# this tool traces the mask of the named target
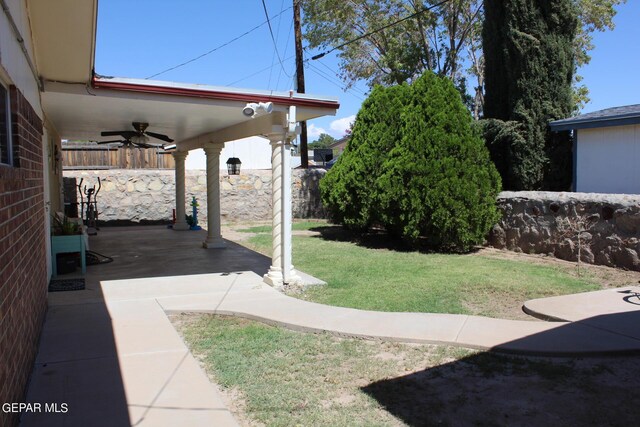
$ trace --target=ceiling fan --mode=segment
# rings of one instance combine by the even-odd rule
[[[157,144],[149,143],[149,137],[155,138],[170,143],[174,141],[166,135],[147,131],[146,130],[149,125],[148,123],[138,122],[131,122],[134,130],[113,131],[105,131],[101,132],[101,136],[119,136],[123,139],[104,141],[99,141],[98,144],[102,144],[121,143],[120,147],[129,147],[152,148],[163,147],[165,144]]]

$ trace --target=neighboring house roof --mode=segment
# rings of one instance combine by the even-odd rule
[[[350,138],[350,136],[346,136],[338,140],[329,146],[328,148],[335,149],[344,149]]]
[[[640,104],[609,108],[581,115],[576,117],[553,121],[549,125],[553,131],[557,131],[594,128],[640,124]]]

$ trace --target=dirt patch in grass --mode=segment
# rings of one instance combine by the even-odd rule
[[[635,425],[640,414],[640,390],[637,385],[640,369],[640,360],[634,357],[569,359],[528,358],[498,355],[452,347],[344,339],[324,334],[313,335],[285,330],[241,319],[202,315],[171,316],[193,352],[214,381],[221,385],[225,397],[243,425],[289,426],[293,425],[370,426],[478,425],[482,426],[541,425],[620,426]]]

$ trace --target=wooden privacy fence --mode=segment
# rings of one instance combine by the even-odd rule
[[[70,144],[63,144],[62,149],[62,158],[63,170],[102,169],[173,169],[175,165],[173,157],[170,152],[166,152],[161,148],[132,148],[99,146],[95,146],[80,144],[76,145]]]

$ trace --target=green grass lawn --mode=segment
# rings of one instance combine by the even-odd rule
[[[575,277],[568,272],[566,268],[540,265],[525,261],[502,259],[474,254],[461,255],[412,252],[369,248],[347,241],[328,240],[318,235],[304,236],[296,234],[293,238],[293,263],[295,267],[327,282],[329,286],[308,290],[300,296],[305,299],[326,304],[365,309],[385,311],[471,314],[512,318],[525,318],[520,309],[523,302],[529,299],[596,290],[602,288],[589,276]],[[249,238],[246,244],[253,249],[269,255],[271,248],[270,226],[250,228],[246,230],[257,234]],[[317,222],[295,223],[294,230],[306,230],[328,226]]]
[[[640,365],[634,357],[618,358],[551,359],[510,357],[452,347],[344,339],[324,334],[309,334],[291,331],[246,320],[208,315],[179,315],[171,317],[191,349],[211,377],[233,402],[232,408],[243,425],[292,426],[412,426],[449,425],[453,426],[566,425],[594,426],[607,425],[636,425],[638,410],[634,404],[640,397],[636,379],[640,373]]]

